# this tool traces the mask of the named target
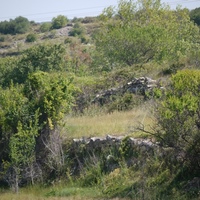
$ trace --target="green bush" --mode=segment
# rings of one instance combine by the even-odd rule
[[[47,22],[43,23],[42,23],[40,27],[40,31],[42,32],[46,32],[50,30],[51,28],[51,23]]]
[[[28,43],[35,42],[37,39],[37,35],[35,34],[32,33],[28,34],[26,38],[26,42],[30,42]]]
[[[199,27],[200,23],[200,7],[196,8],[190,11],[190,19],[195,22]]]
[[[64,44],[68,44],[72,43],[72,39],[68,37],[64,40]]]
[[[93,186],[100,184],[102,176],[103,176],[101,168],[100,163],[98,163],[94,165],[89,167],[89,168],[83,171],[79,180],[79,182],[82,187],[86,187]]]
[[[7,34],[22,34],[27,32],[30,28],[30,23],[27,18],[19,16],[20,17],[17,17],[13,20],[0,22],[0,33]]]
[[[172,148],[174,151],[174,156],[176,161],[181,163],[194,173],[200,170],[200,165],[199,167],[200,159],[199,157],[200,151],[200,94],[199,90],[200,86],[200,70],[183,70],[178,72],[172,77],[170,87],[166,92],[163,100],[159,104],[159,108],[157,114],[157,119],[158,125],[156,131],[156,136],[163,146]]]
[[[52,29],[58,29],[63,27],[67,25],[68,20],[66,16],[60,15],[52,19]]]
[[[80,36],[81,42],[81,43],[88,44],[89,42],[89,37],[86,36],[86,35],[82,35]]]
[[[83,27],[80,23],[75,23],[75,26],[74,24],[73,28],[69,33],[70,36],[76,36],[84,34],[85,31]]]
[[[122,111],[129,110],[139,105],[143,102],[144,102],[144,97],[140,95],[138,95],[132,94],[127,92],[127,93],[123,94],[125,95],[119,96],[115,96],[110,99],[110,101],[112,102],[108,103],[107,108],[108,112],[112,112],[116,110],[118,111]]]
[[[0,36],[0,42],[4,42],[5,41],[5,37],[4,36]]]

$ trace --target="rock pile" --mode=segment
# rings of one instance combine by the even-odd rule
[[[96,95],[92,102],[95,103],[100,103],[101,106],[104,103],[102,102],[107,102],[106,99],[110,99],[110,98],[112,95],[123,94],[127,92],[144,95],[148,92],[152,91],[155,88],[160,88],[160,86],[159,81],[151,79],[152,78],[146,77],[138,77],[140,78],[135,78],[131,81],[122,86],[116,88],[112,88],[104,91]]]

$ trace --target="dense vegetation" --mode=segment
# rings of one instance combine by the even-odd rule
[[[14,52],[12,48],[2,52],[0,60],[0,187],[5,188],[10,187],[17,193],[21,187],[37,185],[48,186],[54,182],[58,185],[48,190],[45,196],[75,196],[82,193],[91,198],[100,197],[111,198],[118,197],[136,199],[198,199],[200,190],[200,90],[200,74],[199,70],[200,38],[197,13],[198,9],[191,11],[179,8],[172,10],[168,7],[161,4],[159,0],[131,1],[121,0],[117,7],[107,7],[100,16],[95,18],[73,19],[74,24],[68,24],[68,35],[58,36],[60,27],[65,29],[69,19],[61,15],[53,18],[51,23],[36,24],[30,22],[25,18],[19,17],[14,20],[0,22],[1,42],[1,48],[13,46],[5,43],[12,38],[22,37],[25,43],[17,43]],[[150,106],[152,120],[151,127],[146,127],[142,120],[140,126],[134,127],[134,131],[140,132],[140,136],[150,139],[159,145],[159,149],[153,153],[132,148],[129,142],[129,137],[125,138],[119,146],[114,146],[96,151],[88,151],[84,145],[80,146],[79,152],[71,148],[67,133],[65,118],[99,115],[116,111],[126,111],[134,108],[141,109],[146,105]],[[160,80],[161,87],[150,92],[136,93],[127,92],[122,95],[116,95],[108,100],[94,104],[94,99],[101,91],[120,86],[139,76],[150,76]],[[65,137],[60,133],[65,126]],[[56,182],[62,182],[61,186]]]
[[[0,23],[0,33],[7,34],[19,34],[26,33],[30,28],[30,23],[27,18],[25,18],[21,16],[20,16],[18,17],[17,17],[13,20],[8,21],[4,21]]]

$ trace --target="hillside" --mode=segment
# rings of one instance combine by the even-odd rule
[[[0,190],[3,199],[16,198],[9,191],[18,193],[16,197],[21,200],[29,198],[34,200],[46,198],[51,200],[59,198],[68,199],[163,199],[200,199],[200,189],[200,113],[200,74],[199,70],[200,40],[199,27],[193,11],[178,8],[174,12],[158,1],[131,2],[121,0],[117,8],[109,7],[98,17],[91,17],[68,19],[64,16],[60,15],[50,22],[39,23],[31,22],[22,17],[9,21],[0,22],[0,159]],[[20,26],[16,23],[19,19],[24,22]]]

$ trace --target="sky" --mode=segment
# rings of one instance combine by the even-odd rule
[[[76,17],[96,16],[102,13],[103,9],[111,5],[116,6],[120,0],[0,0],[0,21],[14,19],[19,16],[27,17],[29,21],[42,22],[51,21],[53,17],[60,15],[65,15],[68,19],[72,19]],[[162,3],[167,3],[174,10],[176,6],[180,5],[184,8],[193,9],[200,7],[200,0],[161,0]]]

